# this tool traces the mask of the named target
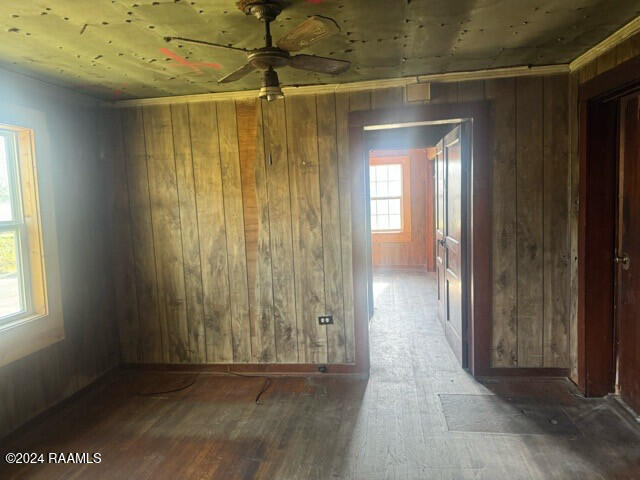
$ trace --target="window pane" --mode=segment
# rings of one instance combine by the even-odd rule
[[[10,186],[9,182],[11,177],[9,173],[7,153],[7,140],[5,136],[0,135],[0,221],[8,221],[12,220],[11,196],[10,191]]]
[[[389,218],[389,228],[392,229],[396,230],[400,230],[402,226],[401,223],[401,217],[398,213],[398,215],[390,215]]]
[[[391,181],[400,181],[402,177],[402,168],[400,164],[394,164],[388,166],[388,179]]]
[[[389,196],[398,196],[398,197],[402,195],[401,182],[399,181],[393,181],[389,182]]]
[[[386,181],[382,182],[378,182],[377,185],[377,196],[382,197],[388,196],[389,194],[388,189],[388,185]]]
[[[377,169],[376,178],[378,182],[386,182],[388,177],[387,174],[387,166],[385,165],[381,165],[377,167]]]
[[[379,216],[378,217],[378,229],[383,230],[388,229],[389,227],[388,215],[381,215]]]
[[[16,232],[11,231],[0,233],[0,317],[2,317],[20,312],[23,309],[21,300],[20,289],[21,281],[18,269],[17,253],[18,253]]]
[[[374,199],[371,203],[371,214],[374,215],[377,213],[377,201],[375,200]]]
[[[371,166],[370,171],[370,180],[372,183],[376,181],[376,175],[377,167],[375,166]]]
[[[375,231],[375,230],[379,230],[378,229],[377,215],[372,215],[371,218],[371,229]]]
[[[378,200],[376,201],[377,205],[377,213],[380,214],[387,214],[388,212],[388,201],[386,200]]]
[[[400,199],[392,199],[388,201],[389,203],[389,213],[392,214],[400,215],[401,211],[400,210]]]

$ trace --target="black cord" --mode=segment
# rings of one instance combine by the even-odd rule
[[[136,392],[135,394],[138,396],[153,396],[177,392],[185,390],[195,384],[199,374],[195,374],[190,382],[186,384],[176,388],[162,391],[146,392]]]
[[[255,398],[255,403],[261,406],[260,399],[267,391],[272,384],[272,381],[270,377],[261,375],[243,374],[235,372],[228,370],[230,371],[224,372],[226,375],[243,377],[248,378],[265,378],[265,382]],[[136,392],[135,395],[140,396],[147,397],[179,392],[187,389],[195,384],[200,374],[199,373],[194,375],[192,380],[186,384],[176,388],[167,390],[150,392]]]
[[[264,384],[262,388],[256,397],[255,402],[258,405],[262,405],[259,401],[262,395],[267,391],[271,384],[271,378],[267,377],[266,378]]]
[[[268,390],[272,383],[271,377],[258,374],[243,374],[229,370],[227,370],[226,374],[229,375],[242,377],[249,378],[266,378],[262,388],[256,397],[255,403],[261,406],[260,399],[264,393]]]

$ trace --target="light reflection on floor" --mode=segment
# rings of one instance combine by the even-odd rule
[[[386,290],[390,288],[391,282],[378,280],[374,276],[373,287],[373,291],[374,303],[383,295]]]

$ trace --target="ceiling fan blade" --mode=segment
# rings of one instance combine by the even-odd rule
[[[254,67],[251,63],[247,63],[238,69],[218,80],[218,84],[224,83],[228,83],[236,81],[242,78],[256,69]]]
[[[280,48],[289,52],[302,50],[310,45],[339,32],[339,27],[335,21],[329,18],[320,16],[311,16],[278,40],[277,45]]]
[[[349,69],[351,62],[344,60],[302,54],[291,57],[289,65],[294,68],[316,72],[320,73],[337,74],[343,73]]]
[[[218,48],[227,49],[245,52],[250,52],[250,50],[243,48],[239,47],[235,47],[201,40],[192,39],[181,37],[171,37],[167,36],[169,37],[164,37],[164,40],[168,42],[173,41],[173,40],[182,42],[187,43]]]

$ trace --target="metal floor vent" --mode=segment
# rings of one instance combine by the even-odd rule
[[[449,431],[520,434],[573,435],[579,435],[579,431],[569,417],[561,407],[543,404],[536,400],[524,397],[510,398],[490,395],[441,394],[439,396]]]

